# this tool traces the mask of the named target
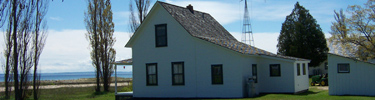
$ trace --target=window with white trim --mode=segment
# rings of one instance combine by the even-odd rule
[[[218,65],[211,65],[211,72],[212,80],[212,84],[223,84],[223,74],[222,65],[220,64],[216,64]]]
[[[270,76],[273,77],[277,77],[281,76],[281,73],[280,64],[270,64]]]
[[[297,63],[297,76],[300,76],[300,63]]]
[[[184,62],[172,62],[172,85],[184,85],[185,81],[184,83]]]
[[[167,42],[167,24],[158,24],[160,25],[155,25],[155,39],[156,47],[166,47],[168,43]]]
[[[337,64],[337,66],[338,70],[337,68],[338,72],[339,73],[350,73],[350,64],[348,63],[341,63]]]
[[[159,85],[158,84],[157,69],[157,63],[148,63],[150,64],[146,64],[146,76],[147,86]]]
[[[303,75],[306,75],[306,63],[302,63],[303,67],[302,65],[303,69],[302,67],[303,73]]]

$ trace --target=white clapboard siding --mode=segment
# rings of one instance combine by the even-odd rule
[[[329,94],[332,95],[364,95],[375,96],[375,85],[374,87],[375,80],[374,75],[375,77],[375,65],[373,64],[345,57],[333,54],[329,54],[328,57],[328,61],[329,69],[328,67],[329,75]],[[340,63],[349,63],[350,65],[350,73],[338,73],[337,66]]]

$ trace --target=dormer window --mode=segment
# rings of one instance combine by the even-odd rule
[[[155,39],[156,47],[166,47],[167,45],[167,24],[157,24],[159,25],[155,25]]]

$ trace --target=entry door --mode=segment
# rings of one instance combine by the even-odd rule
[[[258,78],[257,77],[257,64],[252,64],[252,75],[255,83],[257,83]]]

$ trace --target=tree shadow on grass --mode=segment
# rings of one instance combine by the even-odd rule
[[[260,98],[264,96],[275,94],[281,94],[288,95],[303,96],[311,95],[320,93],[321,92],[323,91],[315,91],[309,90],[301,93],[294,94],[292,93],[262,93],[258,95],[255,97],[253,98]]]
[[[323,91],[313,91],[309,90],[307,91],[302,93],[296,94],[295,95],[305,96],[306,95],[318,94],[319,93]]]

